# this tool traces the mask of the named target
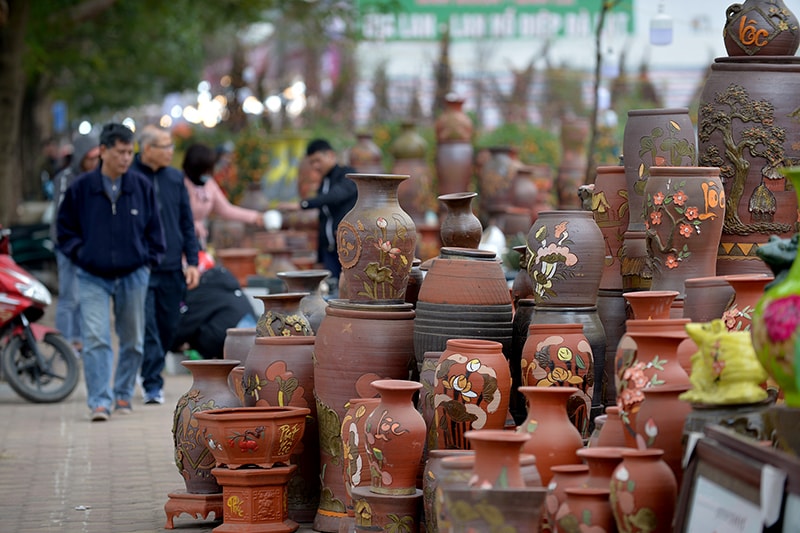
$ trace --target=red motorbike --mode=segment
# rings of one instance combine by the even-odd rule
[[[28,401],[40,403],[58,402],[69,396],[75,388],[79,380],[80,362],[72,347],[57,330],[37,323],[52,300],[50,292],[42,283],[18,266],[11,256],[9,240],[10,229],[0,228],[0,345],[1,351],[0,377],[9,383],[13,390]]]

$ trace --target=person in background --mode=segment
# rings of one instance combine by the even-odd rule
[[[56,257],[58,274],[58,298],[56,307],[55,326],[72,345],[75,350],[80,353],[82,346],[80,327],[79,301],[77,271],[76,267],[70,259],[56,247],[54,252]],[[96,136],[88,135],[82,135],[75,140],[72,162],[69,166],[57,174],[53,180],[54,191],[53,200],[53,209],[54,217],[50,229],[51,243],[57,243],[57,225],[55,217],[68,188],[76,179],[80,175],[97,168],[100,156],[99,140]]]
[[[332,274],[328,282],[330,286],[335,288],[341,272],[341,265],[338,258],[336,236],[338,226],[342,219],[355,205],[358,194],[356,184],[345,175],[356,171],[351,167],[338,165],[336,153],[326,139],[315,139],[308,144],[306,154],[313,169],[319,172],[323,177],[315,197],[302,200],[299,205],[302,209],[319,208],[318,245],[318,259]]]
[[[153,125],[147,125],[142,130],[139,141],[139,152],[134,159],[133,168],[147,177],[155,189],[166,243],[166,253],[160,265],[151,272],[145,308],[146,322],[145,331],[144,357],[141,367],[142,384],[145,404],[164,404],[162,374],[165,364],[166,352],[171,346],[180,318],[180,307],[187,289],[194,289],[199,282],[198,259],[198,246],[188,194],[184,184],[182,172],[170,166],[173,156],[174,146],[169,131]]]
[[[187,148],[182,165],[185,185],[188,192],[193,216],[195,233],[202,249],[206,248],[208,235],[208,219],[211,214],[226,220],[238,221],[254,225],[260,228],[264,228],[264,213],[255,210],[243,208],[230,203],[223,191],[212,177],[216,160],[216,154],[211,148],[203,144],[193,144]]]
[[[91,421],[109,420],[112,404],[119,415],[129,413],[137,375],[143,358],[145,321],[145,305],[150,271],[159,264],[166,249],[154,190],[148,179],[129,168],[133,157],[133,132],[122,124],[114,123],[104,126],[100,135],[100,167],[79,177],[65,192],[57,217],[58,249],[77,266],[83,348],[82,357]],[[114,356],[111,338],[111,308],[112,304],[115,330],[119,340],[119,354],[111,385]]]

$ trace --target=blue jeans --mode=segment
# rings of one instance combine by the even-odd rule
[[[82,355],[89,408],[105,407],[110,410],[114,401],[124,400],[129,402],[133,395],[137,375],[143,356],[144,334],[144,312],[150,268],[142,267],[127,275],[113,279],[97,277],[79,268],[77,274],[80,293],[80,311],[84,345]],[[111,338],[111,313],[112,303],[116,331],[119,341],[119,355],[113,378],[113,390],[111,385],[114,354]]]
[[[145,321],[144,356],[141,368],[145,398],[154,396],[161,392],[164,381],[161,375],[165,365],[166,352],[171,349],[180,320],[180,306],[184,299],[186,291],[185,275],[181,269],[172,271],[152,271],[150,277],[145,306]]]
[[[80,316],[79,312],[80,306],[77,275],[77,266],[64,254],[56,249],[55,253],[58,271],[58,297],[55,318],[55,326],[70,343],[81,342]]]

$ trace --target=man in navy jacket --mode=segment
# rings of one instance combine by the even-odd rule
[[[166,242],[166,254],[160,265],[151,272],[145,309],[146,317],[144,356],[141,369],[145,404],[160,404],[164,402],[162,373],[165,363],[166,352],[172,345],[180,319],[180,307],[187,289],[194,289],[199,282],[200,275],[197,268],[199,244],[196,237],[188,193],[185,188],[183,173],[170,165],[172,160],[174,147],[170,133],[165,129],[152,125],[143,127],[139,140],[139,152],[134,158],[132,168],[146,176],[154,186]]]
[[[57,233],[59,249],[76,264],[79,285],[81,324],[84,343],[82,355],[91,421],[109,420],[113,403],[116,412],[128,414],[144,347],[144,308],[150,271],[159,264],[165,251],[165,244],[154,189],[145,177],[129,169],[133,156],[133,132],[124,125],[113,123],[104,126],[100,136],[100,168],[82,175],[67,189],[57,216]],[[111,383],[114,355],[111,340],[111,318],[109,310],[112,301],[116,330],[119,340],[119,355],[112,388]]]

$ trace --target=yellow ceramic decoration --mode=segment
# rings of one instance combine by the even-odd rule
[[[707,323],[690,323],[685,326],[688,333],[698,346],[698,351],[691,358],[692,365],[690,379],[692,389],[680,395],[681,400],[708,405],[723,405],[755,403],[765,400],[769,394],[759,385],[767,379],[767,373],[757,359],[752,344],[750,331],[729,331],[720,318]]]

